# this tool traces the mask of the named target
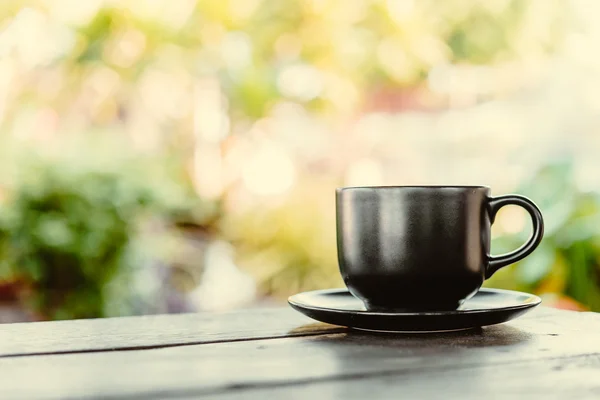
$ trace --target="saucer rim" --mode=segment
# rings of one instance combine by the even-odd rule
[[[532,300],[518,305],[499,307],[493,307],[482,309],[464,310],[430,311],[400,312],[402,311],[389,312],[362,310],[344,310],[337,308],[313,306],[293,299],[302,294],[323,294],[346,293],[354,297],[350,291],[346,288],[332,288],[330,289],[325,289],[301,292],[288,297],[287,302],[294,307],[298,307],[315,311],[324,311],[345,314],[352,313],[375,316],[395,316],[399,315],[406,316],[413,316],[468,315],[487,313],[495,311],[513,311],[532,308],[538,306],[543,301],[540,297],[534,294],[518,291],[493,288],[482,288],[474,295],[471,298],[475,297],[478,293],[483,292],[502,294],[514,296],[527,296]]]

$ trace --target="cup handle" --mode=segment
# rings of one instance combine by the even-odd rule
[[[531,218],[533,226],[533,231],[531,236],[526,243],[515,251],[497,256],[489,256],[489,262],[485,278],[487,279],[493,275],[496,271],[503,267],[516,262],[524,258],[533,252],[540,243],[542,239],[544,231],[544,224],[541,212],[537,206],[530,200],[524,196],[516,195],[503,195],[505,196],[494,197],[489,199],[489,212],[491,223],[493,223],[497,213],[503,206],[510,205],[516,205],[524,208],[529,214]]]

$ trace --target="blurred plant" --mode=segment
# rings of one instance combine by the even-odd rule
[[[545,222],[545,234],[542,243],[534,253],[522,261],[497,273],[487,284],[493,286],[533,291],[540,294],[563,294],[571,298],[595,311],[600,311],[600,194],[593,192],[583,192],[578,188],[572,159],[552,163],[542,168],[529,179],[521,184],[517,191],[533,199],[541,209]],[[501,237],[493,241],[494,252],[510,251],[525,242],[527,231],[517,235]]]
[[[132,262],[141,260],[132,253],[132,244],[140,234],[140,229],[147,228],[150,221],[162,221],[167,225],[190,205],[183,189],[150,175],[138,175],[139,166],[121,164],[112,168],[96,168],[88,163],[75,163],[73,159],[56,161],[38,159],[21,168],[15,187],[8,188],[0,216],[0,281],[16,282],[22,288],[21,297],[26,307],[32,309],[42,318],[59,319],[101,317],[107,314],[106,305],[126,302],[136,295],[128,290],[128,279],[136,266]],[[107,298],[111,283],[118,278],[122,292],[110,291],[111,299]],[[161,256],[151,248],[144,248],[147,258]],[[164,229],[153,229],[153,234],[160,235]]]

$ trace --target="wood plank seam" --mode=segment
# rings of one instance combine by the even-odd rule
[[[72,354],[94,353],[109,352],[126,351],[145,350],[158,349],[176,347],[204,345],[212,344],[254,341],[306,337],[342,333],[346,333],[349,329],[342,327],[319,332],[309,332],[294,334],[288,334],[284,336],[276,336],[278,335],[256,337],[234,338],[211,340],[207,340],[192,342],[171,343],[163,344],[147,345],[129,346],[109,348],[89,349],[42,352],[37,352],[18,354],[10,354],[0,355],[0,359],[11,358],[29,357],[34,356],[61,355]]]

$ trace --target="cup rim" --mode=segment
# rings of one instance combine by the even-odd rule
[[[356,189],[488,189],[489,191],[490,187],[489,186],[481,185],[383,185],[379,186],[352,186],[340,187],[336,188],[336,191],[340,191]]]

